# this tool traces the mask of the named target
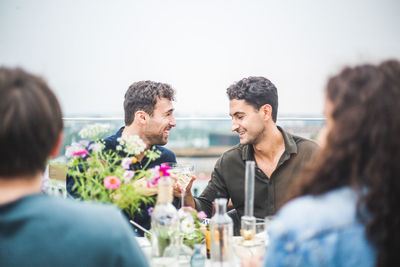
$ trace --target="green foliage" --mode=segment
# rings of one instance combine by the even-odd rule
[[[152,169],[146,169],[149,163],[160,157],[160,151],[148,150],[144,152],[148,159],[143,169],[133,171],[128,168],[137,161],[135,155],[131,155],[127,157],[123,157],[115,151],[104,151],[104,144],[98,140],[89,146],[89,151],[83,146],[79,147],[79,144],[74,144],[75,151],[70,153],[72,157],[69,163],[68,174],[75,179],[73,190],[78,193],[78,198],[103,203],[111,203],[116,205],[122,210],[132,219],[134,214],[141,211],[139,208],[142,203],[151,204],[154,200],[152,197],[145,194],[146,186],[142,186],[147,182],[136,183],[139,179],[146,180],[152,177]],[[122,147],[126,144],[121,144]]]

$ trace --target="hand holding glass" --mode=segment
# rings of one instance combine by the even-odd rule
[[[187,186],[190,182],[192,180],[192,176],[194,172],[194,165],[190,163],[168,163],[171,168],[169,171],[171,175],[177,178],[176,183],[180,186],[181,190],[181,202],[183,207],[184,199],[184,195],[186,191]]]

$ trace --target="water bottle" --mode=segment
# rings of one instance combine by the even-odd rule
[[[195,249],[190,261],[191,267],[204,267],[205,263],[205,257],[201,252],[201,245],[199,244],[195,244],[194,246],[194,250]]]

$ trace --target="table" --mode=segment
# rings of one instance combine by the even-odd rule
[[[136,237],[136,239],[143,251],[150,263],[151,257],[151,245],[148,239],[144,237]],[[240,261],[240,259],[238,255],[241,254],[245,257],[251,257],[252,255],[247,251],[243,250],[243,253],[240,253],[240,251],[238,251],[238,246],[234,247],[235,251],[233,254],[234,254],[234,261],[235,265],[231,267],[240,266],[241,266]],[[256,248],[250,252],[254,254],[256,253],[260,253],[264,254],[265,251],[265,247],[258,247],[260,248]],[[181,265],[177,262],[176,261],[176,265],[172,266],[168,265],[168,267],[180,266],[181,267],[190,267],[190,262],[189,264]],[[211,261],[208,259],[206,259],[205,267],[211,267]],[[242,238],[238,236],[234,236],[234,243],[236,243]],[[204,245],[202,251],[204,256],[205,254],[206,256],[206,249]],[[267,245],[267,242],[264,244]]]

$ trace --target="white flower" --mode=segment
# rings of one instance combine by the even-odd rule
[[[91,151],[96,152],[101,152],[103,150],[104,146],[102,143],[94,143],[90,144],[90,145],[88,149]]]
[[[87,140],[80,140],[79,143],[81,145],[85,148],[89,145],[89,141]]]
[[[130,170],[126,171],[125,171],[122,178],[125,184],[129,184],[131,180],[134,176],[135,172]]]
[[[95,123],[97,124],[92,124],[87,126],[80,131],[79,134],[80,137],[83,138],[91,140],[94,140],[99,138],[108,132],[110,128],[110,125],[108,124],[101,124]]]
[[[127,136],[122,136],[122,138],[118,139],[118,140],[120,144],[123,148],[123,151],[128,154],[138,155],[142,153],[146,148],[146,144],[136,135],[125,135]]]
[[[117,145],[116,148],[117,151],[121,151],[122,150],[122,146],[121,145]]]
[[[186,216],[181,222],[181,231],[186,234],[189,234],[193,232],[195,227],[194,220],[192,216]]]

